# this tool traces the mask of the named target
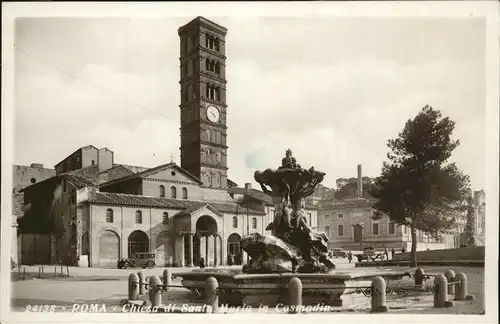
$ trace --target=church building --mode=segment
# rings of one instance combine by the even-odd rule
[[[95,267],[115,267],[119,259],[133,256],[134,252],[155,252],[157,266],[197,266],[202,257],[209,266],[226,265],[230,255],[247,260],[239,245],[243,236],[252,233],[269,234],[265,229],[274,217],[274,207],[271,197],[247,183],[244,187],[239,187],[228,178],[227,152],[226,53],[226,28],[199,16],[179,29],[180,44],[181,134],[180,146],[181,158],[180,166],[173,162],[150,168],[115,163],[113,150],[106,148],[99,149],[91,145],[80,148],[56,165],[54,176],[23,189],[25,213],[19,221],[19,235],[36,235],[38,241],[28,247],[21,244],[21,263],[61,263]],[[309,224],[313,229],[317,229],[317,207],[305,206]]]

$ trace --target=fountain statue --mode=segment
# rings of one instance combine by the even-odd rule
[[[254,178],[260,185],[263,191],[273,198],[275,213],[274,220],[266,227],[272,234],[264,235],[254,233],[244,236],[239,245],[246,251],[250,258],[249,262],[241,268],[211,268],[197,269],[176,273],[175,275],[182,278],[182,285],[192,291],[195,296],[203,296],[200,289],[210,277],[215,278],[219,284],[220,291],[219,302],[234,306],[250,305],[255,308],[264,305],[272,306],[287,303],[287,288],[291,278],[301,279],[303,301],[303,305],[317,305],[321,303],[334,306],[347,306],[357,304],[358,287],[366,286],[373,277],[380,276],[387,280],[399,280],[406,274],[401,271],[377,269],[359,270],[346,269],[342,270],[336,269],[335,264],[328,256],[327,239],[326,234],[314,233],[304,214],[305,200],[323,180],[325,173],[317,171],[313,168],[305,169],[301,167],[293,156],[291,150],[287,150],[279,168],[255,172]]]
[[[327,272],[335,268],[335,264],[328,256],[328,239],[325,234],[314,233],[307,222],[304,211],[305,205],[305,198],[311,195],[319,183],[323,180],[325,173],[317,171],[312,167],[307,170],[301,167],[293,156],[289,148],[279,168],[275,170],[269,168],[262,172],[256,171],[254,177],[265,193],[273,197],[275,209],[275,216],[273,222],[269,224],[266,230],[271,230],[272,235],[261,235],[255,232],[242,238],[241,245],[251,258],[250,262],[243,267],[243,273],[249,273],[297,272],[302,273]]]

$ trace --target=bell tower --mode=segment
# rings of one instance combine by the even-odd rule
[[[205,186],[215,188],[227,188],[227,135],[226,114],[227,110],[226,99],[226,71],[225,38],[228,29],[202,17],[198,17],[178,29],[180,40],[180,85],[181,99],[180,103],[181,121],[181,135],[181,167],[200,178]]]

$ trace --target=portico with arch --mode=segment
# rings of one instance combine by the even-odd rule
[[[225,255],[224,250],[223,219],[224,215],[208,204],[194,207],[185,210],[176,215],[175,224],[176,229],[175,256],[177,266],[181,266],[192,267],[200,265],[200,260],[203,258],[205,266],[218,266],[224,264],[224,259]]]

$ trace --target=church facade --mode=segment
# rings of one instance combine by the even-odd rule
[[[227,264],[229,255],[246,261],[245,253],[240,247],[240,238],[251,233],[268,234],[266,227],[274,218],[274,205],[271,197],[247,184],[240,188],[228,178],[227,145],[225,46],[226,29],[202,17],[198,17],[178,30],[181,49],[180,61],[181,113],[181,164],[169,163],[152,168],[147,168],[114,163],[114,151],[107,148],[99,149],[91,145],[77,150],[55,166],[57,175],[23,189],[26,214],[19,221],[20,233],[30,233],[50,238],[36,250],[37,263],[62,263],[96,267],[115,267],[119,259],[133,256],[134,252],[155,252],[157,266],[197,266],[202,258],[211,266]],[[306,206],[307,221],[313,229],[317,228],[317,207]],[[34,263],[30,260],[19,260],[23,263]]]

